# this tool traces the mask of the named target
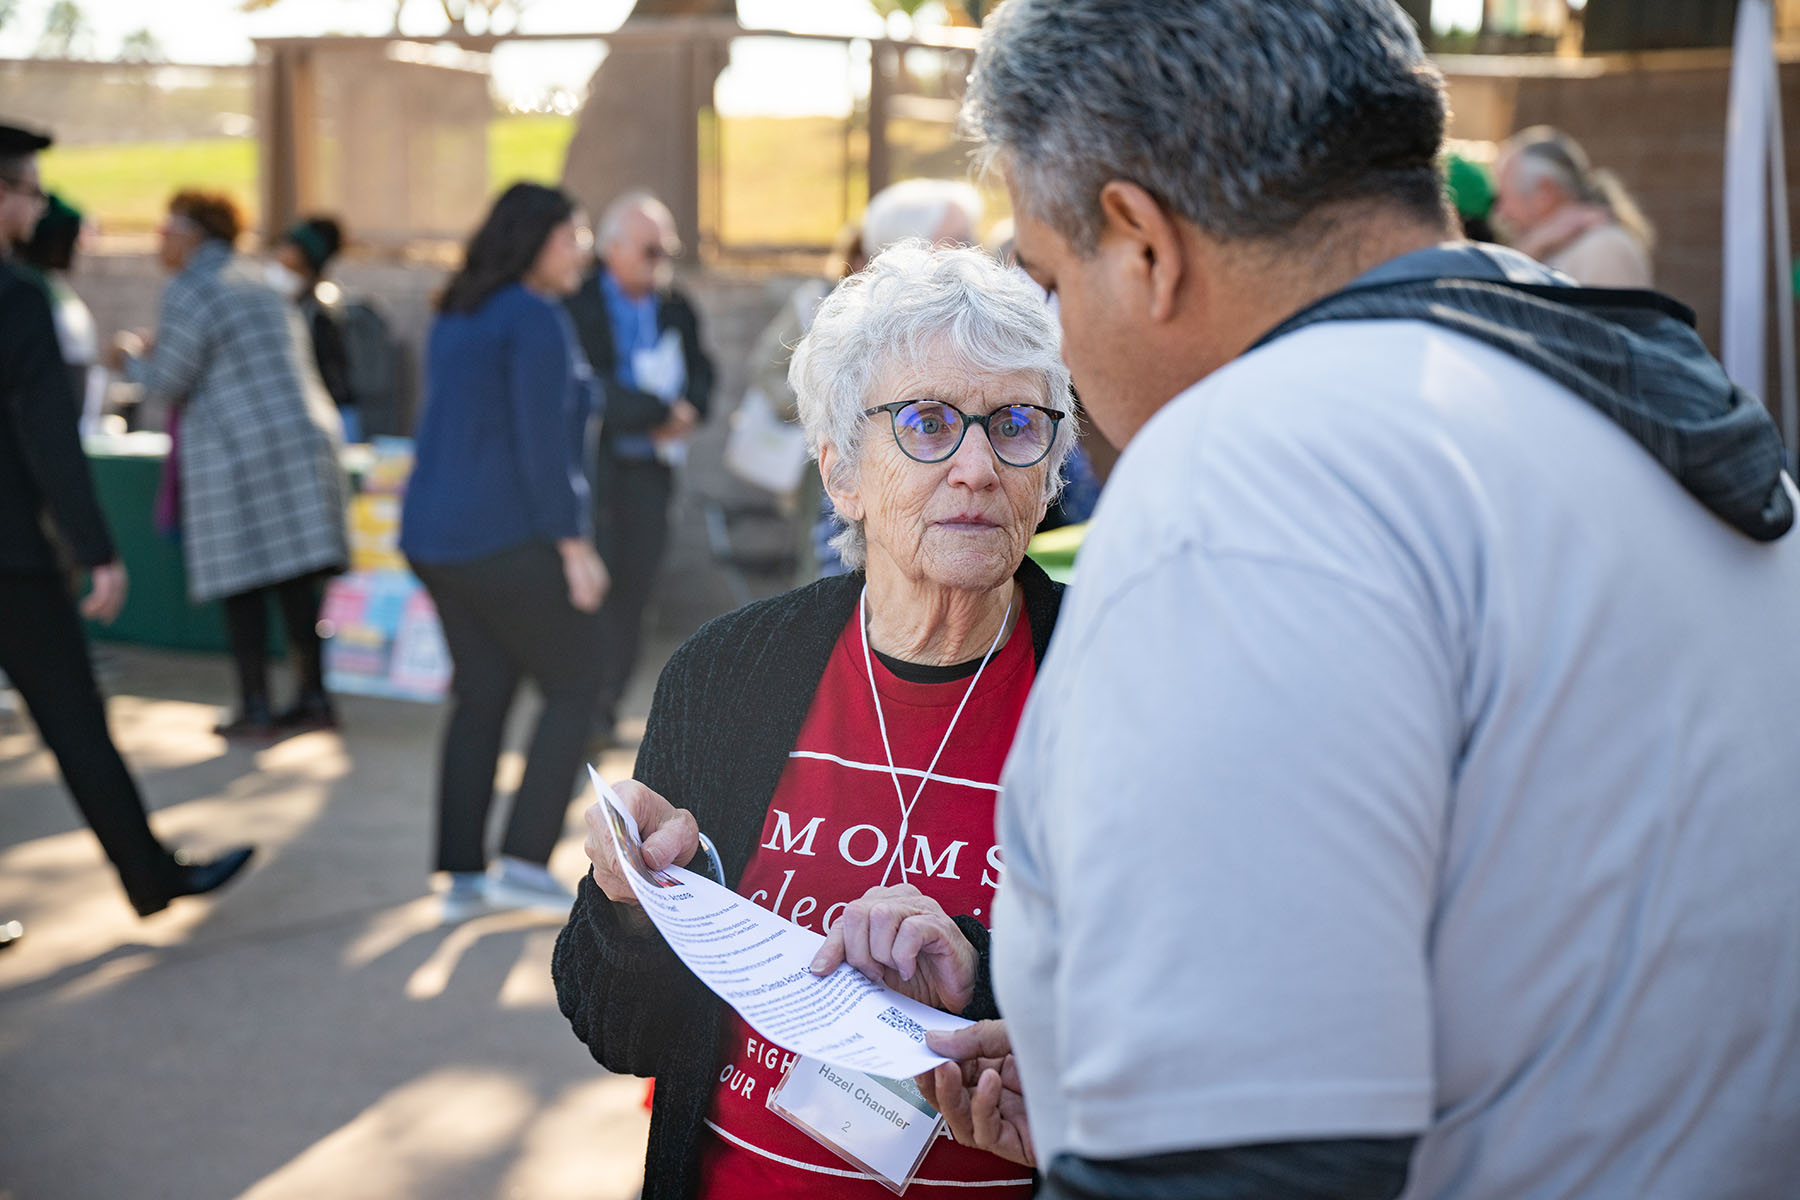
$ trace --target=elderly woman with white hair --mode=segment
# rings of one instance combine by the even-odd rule
[[[686,864],[828,939],[814,970],[824,973],[843,960],[928,1004],[975,1018],[995,1016],[986,963],[988,920],[1001,871],[993,823],[1001,769],[1058,611],[1061,589],[1024,555],[1075,435],[1068,375],[1042,293],[977,250],[936,250],[912,241],[889,250],[826,299],[791,367],[800,413],[829,495],[846,524],[838,543],[856,569],[713,620],[674,654],[660,680],[633,779],[617,786],[644,833],[648,865]],[[887,1196],[875,1179],[764,1106],[793,1056],[767,1046],[680,964],[634,902],[596,807],[588,812],[590,871],[557,946],[553,970],[561,1009],[603,1067],[657,1078],[643,1192],[646,1197]],[[983,1196],[1028,1195],[1027,1172],[1000,1157],[943,1138],[924,1155],[914,1185],[974,1188]]]

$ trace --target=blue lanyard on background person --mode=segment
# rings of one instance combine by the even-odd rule
[[[1010,595],[1003,619],[993,641],[981,661],[910,801],[906,799],[899,772],[895,766],[883,711],[874,675],[867,632],[866,583],[859,596],[858,613],[865,667],[889,770],[901,811],[901,820],[893,854],[884,870],[881,885],[885,887],[896,862],[900,867],[902,884],[907,882],[904,861],[904,847],[911,815],[984,671],[1003,638],[1010,619],[1012,600]]]

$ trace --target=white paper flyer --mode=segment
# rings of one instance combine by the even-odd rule
[[[924,1047],[926,1030],[953,1030],[970,1024],[966,1019],[931,1008],[870,980],[846,963],[828,977],[816,977],[808,967],[826,938],[778,916],[705,877],[678,866],[653,873],[644,865],[636,822],[611,788],[589,767],[595,789],[615,818],[610,823],[616,852],[644,911],[680,959],[764,1038],[793,1052],[871,1074],[903,1080],[948,1061]]]

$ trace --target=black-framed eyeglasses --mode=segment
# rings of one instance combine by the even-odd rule
[[[899,448],[910,458],[923,464],[945,461],[957,452],[971,424],[983,426],[993,452],[1002,463],[1019,468],[1034,466],[1049,454],[1060,421],[1067,414],[1041,406],[1025,404],[1006,405],[984,415],[967,414],[947,402],[930,399],[896,401],[864,410],[865,417],[884,412],[890,414],[893,435]]]

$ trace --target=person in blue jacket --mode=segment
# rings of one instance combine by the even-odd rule
[[[592,376],[560,300],[578,287],[592,244],[570,197],[556,189],[521,182],[505,191],[469,244],[464,264],[441,294],[428,342],[425,405],[416,435],[416,462],[404,505],[401,547],[438,609],[453,664],[452,712],[443,737],[435,867],[450,874],[447,913],[484,902],[568,910],[573,895],[550,875],[545,865],[561,830],[601,678],[599,609],[610,578],[592,543],[591,505],[583,458],[588,426],[597,416]],[[522,678],[535,682],[545,701],[491,879],[484,838],[505,722]]]

